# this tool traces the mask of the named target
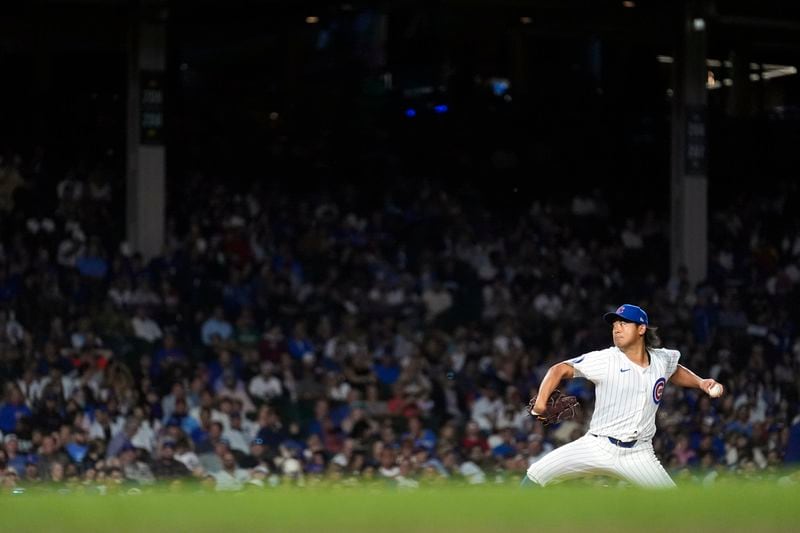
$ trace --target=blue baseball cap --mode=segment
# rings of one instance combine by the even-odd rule
[[[621,320],[631,322],[638,324],[649,325],[649,321],[647,313],[640,307],[632,304],[623,304],[617,308],[615,312],[606,313],[603,317],[608,324],[613,324],[614,321]]]

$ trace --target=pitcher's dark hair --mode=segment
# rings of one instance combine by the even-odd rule
[[[647,327],[646,332],[644,338],[645,348],[659,348],[662,346],[662,342],[657,332],[658,328],[654,327]]]

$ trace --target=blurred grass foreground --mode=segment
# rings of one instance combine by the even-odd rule
[[[159,487],[145,491],[123,488],[102,495],[73,492],[24,491],[4,492],[0,498],[0,531],[146,531],[152,533],[163,531],[453,531],[571,531],[583,528],[600,531],[795,531],[800,528],[800,477],[795,473],[780,479],[752,481],[729,479],[710,485],[684,484],[673,490],[644,490],[610,484],[578,482],[558,485],[544,489],[522,489],[510,484],[474,486],[446,486],[411,489],[380,487],[348,487],[344,486],[288,487],[232,493],[216,493],[193,488]]]

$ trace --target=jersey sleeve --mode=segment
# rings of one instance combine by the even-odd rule
[[[669,379],[674,373],[677,369],[679,359],[681,355],[679,351],[675,350],[664,350],[666,357],[666,378]]]
[[[607,374],[607,367],[609,359],[605,350],[600,350],[586,353],[580,356],[564,361],[564,363],[573,367],[574,371],[574,377],[579,378],[584,378],[596,383],[604,379]]]

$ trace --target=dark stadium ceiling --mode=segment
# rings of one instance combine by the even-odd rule
[[[276,13],[324,16],[345,10],[375,9],[391,13],[422,11],[444,14],[442,25],[468,25],[470,31],[488,33],[504,25],[523,24],[530,34],[573,36],[597,35],[607,39],[668,47],[675,43],[678,14],[683,3],[676,0],[393,0],[378,1],[360,0],[331,2],[318,0],[28,0],[2,4],[6,21],[24,16],[29,26],[39,19],[78,20],[81,25],[89,21],[100,22],[104,19],[124,20],[135,11],[146,17],[166,17],[173,24],[232,25],[250,22]],[[734,0],[688,1],[704,7],[709,35],[709,56],[724,56],[730,49],[745,46],[751,56],[763,62],[796,63],[800,53],[800,0]]]
[[[649,20],[663,23],[663,16],[669,16],[677,12],[683,3],[679,0],[387,0],[324,1],[319,0],[28,0],[17,2],[4,2],[2,13],[28,12],[51,8],[92,8],[126,10],[137,6],[144,8],[165,7],[187,16],[212,16],[217,19],[236,18],[257,12],[278,9],[330,11],[347,7],[351,9],[374,8],[390,11],[417,8],[429,9],[433,6],[448,9],[489,9],[496,13],[515,13],[527,11],[532,19],[556,17],[571,21],[602,25],[611,22],[623,24],[634,19]],[[722,26],[749,30],[794,31],[800,27],[800,2],[796,0],[722,0],[701,2],[689,0],[689,3],[704,4],[712,19]]]
[[[667,10],[672,11],[682,4],[681,0],[436,0],[361,0],[347,1],[301,0],[25,0],[16,2],[4,2],[4,9],[19,8],[25,6],[83,6],[87,5],[121,7],[136,5],[147,6],[163,5],[200,7],[205,6],[228,9],[241,7],[258,8],[266,6],[296,6],[326,8],[349,4],[357,8],[361,7],[384,8],[395,7],[422,6],[434,4],[444,4],[454,6],[483,6],[501,9],[510,7],[568,11],[588,13],[604,10],[611,10],[621,7]],[[792,19],[800,21],[800,4],[794,0],[710,0],[706,1],[688,0],[697,4],[705,3],[712,11],[724,14],[749,18],[772,18],[780,20]]]

